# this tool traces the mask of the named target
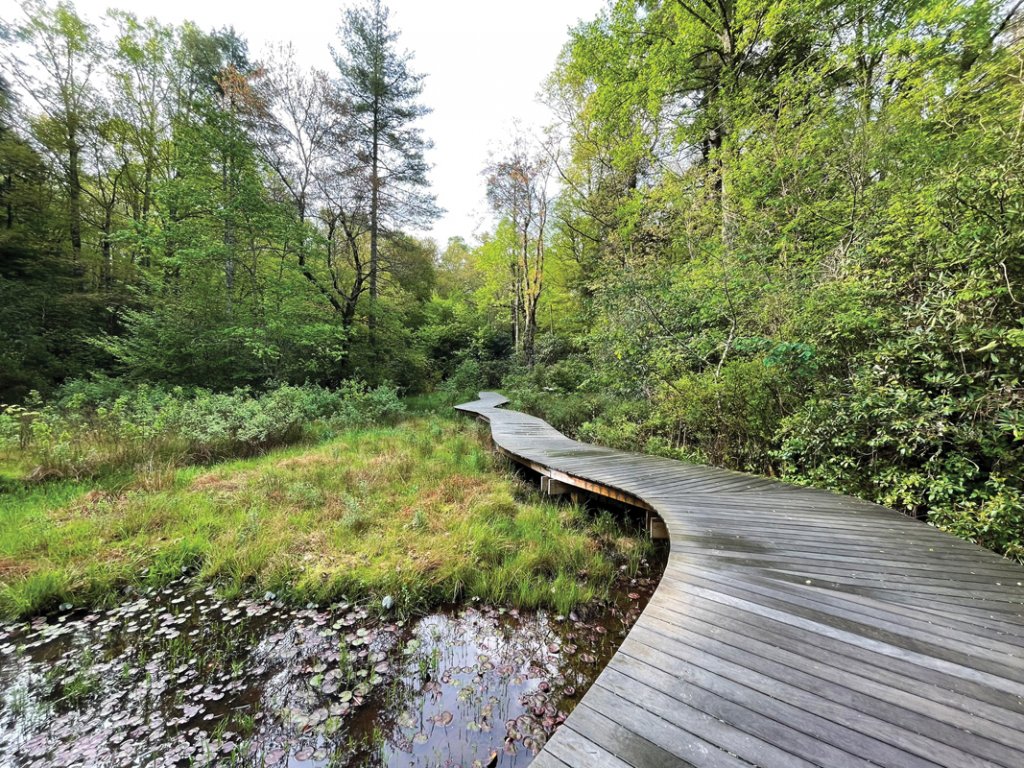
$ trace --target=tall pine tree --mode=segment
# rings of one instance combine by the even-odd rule
[[[432,145],[417,125],[418,119],[430,111],[417,101],[422,92],[424,76],[410,70],[411,53],[398,49],[399,32],[389,25],[389,9],[378,0],[372,0],[365,5],[347,10],[341,27],[342,49],[333,51],[340,74],[342,88],[350,102],[353,125],[351,136],[357,147],[357,155],[370,193],[369,218],[370,252],[369,284],[371,303],[369,326],[374,327],[379,286],[381,239],[406,226],[424,226],[441,213],[428,189],[426,152]]]

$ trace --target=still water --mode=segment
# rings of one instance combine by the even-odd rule
[[[115,609],[94,612],[66,611],[18,624],[0,624],[0,766],[43,768],[77,766],[369,766],[526,767],[600,672],[644,607],[660,576],[661,563],[656,561],[634,579],[622,577],[613,602],[583,607],[566,617],[543,611],[524,612],[471,602],[405,622],[371,605],[340,603],[324,607],[290,608],[268,595],[258,600],[221,601],[212,590],[197,590],[184,580],[162,589],[136,594]]]

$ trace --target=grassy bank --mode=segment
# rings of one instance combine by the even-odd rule
[[[269,591],[295,601],[392,595],[400,608],[411,609],[469,596],[521,607],[549,606],[561,611],[607,593],[621,563],[638,564],[645,546],[606,517],[591,518],[578,508],[550,504],[522,489],[512,477],[494,470],[477,428],[465,422],[427,415],[392,426],[351,429],[319,445],[279,449],[262,456],[202,467],[139,469],[116,480],[57,481],[9,487],[0,497],[0,613],[22,617],[66,603],[97,604],[119,600],[125,586],[166,582],[188,570],[201,582],[218,584],[226,594]]]

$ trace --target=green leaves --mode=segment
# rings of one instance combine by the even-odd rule
[[[570,413],[525,391],[550,385],[545,372],[515,383],[521,397],[598,441],[761,471],[850,492],[917,514],[999,550],[1020,557],[1024,454],[1021,445],[1024,273],[1024,154],[1021,150],[1020,105],[1024,100],[1020,52],[999,38],[1002,20],[996,4],[919,0],[883,5],[867,0],[853,4],[637,2],[620,0],[596,20],[575,29],[548,87],[569,137],[568,188],[557,207],[580,270],[567,284],[566,326],[580,328],[577,355],[592,366]],[[607,404],[596,393],[627,402]]]

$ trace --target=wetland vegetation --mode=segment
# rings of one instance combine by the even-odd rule
[[[190,399],[156,397],[153,390],[118,396],[112,404],[91,407],[91,415],[59,408],[34,417],[34,436],[19,449],[16,434],[8,441],[8,465],[21,468],[26,480],[8,479],[0,503],[0,610],[8,617],[27,616],[63,605],[88,606],[117,602],[128,588],[160,586],[187,573],[200,583],[216,585],[224,596],[275,594],[294,603],[387,596],[405,613],[464,598],[477,598],[516,608],[551,607],[564,613],[579,603],[606,597],[622,563],[634,573],[646,553],[645,545],[608,514],[593,516],[579,507],[546,501],[508,474],[500,473],[477,428],[452,416],[420,415],[390,426],[352,426],[369,418],[394,421],[403,405],[383,392],[347,394],[289,388],[257,399],[235,396],[245,430],[262,424],[264,438],[290,432],[301,444],[270,450],[263,455],[206,464],[192,464],[197,453],[253,452],[261,446],[212,424],[206,394]],[[187,440],[172,425],[194,409],[205,415],[204,428],[215,435],[205,444]],[[320,421],[293,423],[300,409],[319,411]],[[139,399],[152,406],[149,431],[138,412]],[[131,424],[132,435],[122,435],[122,425]],[[229,424],[225,409],[218,421]]]
[[[452,417],[449,406],[481,389],[502,389],[517,406],[586,441],[772,476],[856,495],[918,517],[1008,557],[1024,561],[1024,75],[1024,3],[999,0],[904,0],[869,2],[605,0],[569,31],[540,92],[551,122],[536,130],[509,127],[505,143],[473,168],[491,218],[475,236],[438,243],[427,234],[443,212],[432,190],[425,80],[381,0],[345,3],[324,70],[300,44],[252,51],[238,25],[272,10],[252,7],[212,29],[115,10],[90,16],[68,0],[22,0],[0,19],[0,622],[0,762],[26,766],[165,763],[258,765],[525,764],[597,673],[658,576],[652,544],[619,514],[543,498],[494,459],[476,426]],[[460,97],[444,122],[468,123],[470,88],[455,82]],[[463,72],[522,61],[521,51],[460,64]],[[454,31],[475,14],[451,13],[442,21]],[[539,30],[546,17],[522,11]]]
[[[62,400],[7,416],[0,531],[0,752],[18,766],[161,765],[293,766],[526,765],[569,713],[638,616],[657,582],[662,557],[622,512],[552,502],[493,456],[481,426],[437,412],[433,400],[399,401],[392,390],[351,386],[333,391],[285,386],[261,395],[170,392],[150,387],[103,396],[68,390]]]
[[[24,768],[109,765],[198,766],[405,766],[410,764],[519,767],[529,763],[595,678],[639,614],[656,583],[657,565],[649,562],[634,579],[621,573],[614,601],[583,605],[565,615],[546,610],[522,612],[475,600],[412,619],[381,612],[377,601],[335,602],[319,607],[292,608],[269,596],[226,600],[183,579],[138,591],[108,611],[66,610],[28,622],[0,625],[0,756]]]

